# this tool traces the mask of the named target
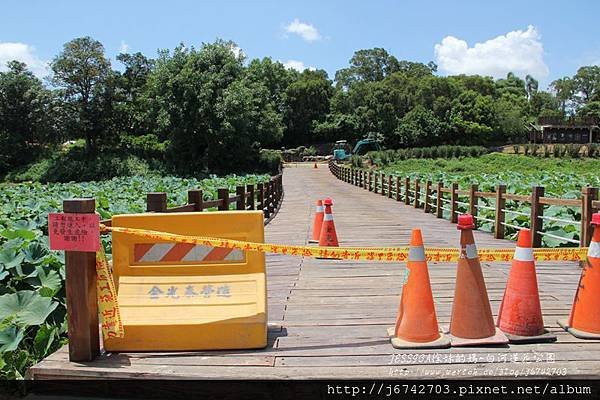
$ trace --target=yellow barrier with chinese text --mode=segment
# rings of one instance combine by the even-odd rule
[[[131,235],[118,230],[136,229],[188,236],[209,236],[241,241],[264,242],[263,214],[259,211],[241,212],[229,212],[118,215],[112,218],[113,236],[113,271],[121,320],[126,334],[122,337],[108,337],[104,343],[107,351],[157,351],[239,349],[261,348],[267,345],[265,254],[208,243],[182,243],[166,237]]]

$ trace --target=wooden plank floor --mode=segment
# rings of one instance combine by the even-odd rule
[[[556,319],[568,315],[581,270],[575,263],[537,263],[538,278],[545,325],[559,337],[556,343],[444,349],[440,350],[400,351],[393,348],[386,337],[385,329],[393,324],[397,313],[404,264],[322,260],[268,254],[269,346],[263,350],[169,353],[133,353],[107,354],[90,363],[69,363],[66,347],[33,367],[30,372],[34,379],[61,378],[197,378],[229,379],[370,378],[453,378],[525,376],[550,377],[600,377],[600,341],[583,341],[564,332],[556,325]],[[371,193],[335,179],[324,165],[315,170],[310,166],[299,164],[284,168],[285,197],[278,215],[266,228],[267,241],[275,243],[306,244],[310,234],[315,199],[331,196],[337,232],[343,246],[407,246],[412,227],[422,228],[426,246],[456,246],[460,237],[455,225],[385,197]],[[430,263],[429,267],[438,317],[441,324],[449,323],[455,280],[455,264]],[[493,312],[496,316],[507,277],[508,264],[484,264],[483,268]],[[494,239],[488,233],[476,232],[476,241],[479,247],[513,247],[515,242]]]

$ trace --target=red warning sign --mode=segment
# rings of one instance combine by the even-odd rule
[[[95,252],[100,249],[99,228],[100,219],[98,214],[78,213],[49,213],[48,218],[48,228],[51,250],[60,250],[90,252]]]

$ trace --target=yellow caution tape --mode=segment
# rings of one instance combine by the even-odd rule
[[[120,337],[124,337],[124,331],[121,319],[113,277],[106,258],[102,245],[96,255],[97,292],[99,312],[99,316],[101,320],[101,325],[102,333],[104,338]]]
[[[294,256],[355,260],[362,260],[380,262],[405,262],[408,257],[408,247],[316,247],[259,243],[228,239],[196,236],[189,236],[148,230],[120,227],[108,227],[101,224],[101,232],[118,232],[153,239],[159,241],[204,245],[213,247],[234,248],[243,250]],[[535,248],[533,252],[535,260],[544,261],[580,261],[585,260],[588,248]],[[461,257],[460,249],[454,248],[425,248],[425,254],[428,261],[439,262],[455,262]],[[514,249],[500,248],[485,248],[477,250],[480,260],[484,262],[510,262],[514,254]]]

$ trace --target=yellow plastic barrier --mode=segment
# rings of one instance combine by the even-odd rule
[[[238,349],[264,348],[267,343],[267,322],[265,260],[264,253],[250,252],[208,244],[179,243],[162,238],[134,236],[117,231],[122,228],[167,232],[171,234],[191,236],[209,236],[260,243],[264,242],[263,212],[229,212],[119,215],[113,217],[113,271],[121,320],[126,334],[122,337],[107,337],[104,343],[107,351],[153,351]]]

